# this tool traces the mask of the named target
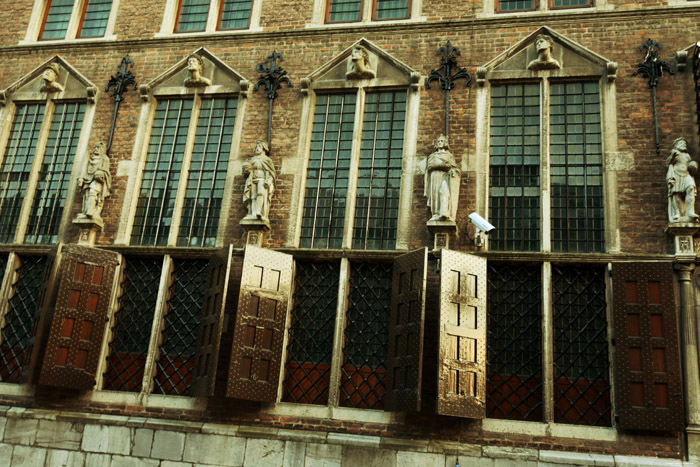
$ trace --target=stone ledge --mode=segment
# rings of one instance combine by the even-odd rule
[[[581,466],[601,466],[612,467],[616,464],[612,455],[596,455],[585,453],[554,451],[546,451],[542,450],[539,454],[539,461],[557,464],[561,464]]]
[[[433,453],[458,454],[461,456],[466,456],[478,458],[482,456],[482,446],[480,445],[462,443],[451,441],[430,440],[426,451]]]
[[[148,418],[143,425],[143,427],[157,430],[185,432],[189,433],[196,432],[201,432],[203,424],[202,422],[181,421],[177,420]]]
[[[255,426],[240,426],[237,431],[237,435],[243,437],[250,438],[277,439],[278,431],[280,431],[276,428],[263,427]]]
[[[319,443],[326,443],[327,433],[307,430],[279,429],[278,436],[280,440],[291,441]]]
[[[428,452],[428,440],[421,439],[417,440],[397,438],[386,438],[382,437],[379,443],[379,447],[385,449],[391,449],[418,452]]]
[[[484,457],[500,459],[507,459],[519,461],[538,461],[538,452],[536,449],[495,446],[483,446],[482,451]]]
[[[686,462],[676,459],[672,459],[654,458],[638,456],[629,456],[615,455],[614,458],[616,467],[692,467],[697,467],[697,464],[690,462]]]
[[[236,425],[229,425],[213,423],[204,423],[201,428],[201,433],[204,434],[220,435],[229,436],[237,436],[239,427]]]
[[[378,448],[380,444],[380,436],[373,436],[349,434],[331,432],[327,434],[327,440],[328,444],[337,444],[345,446],[368,447]]]

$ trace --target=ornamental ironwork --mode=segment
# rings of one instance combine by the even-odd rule
[[[123,57],[116,74],[112,75],[105,89],[106,92],[110,92],[110,96],[115,103],[107,148],[106,152],[109,154],[111,147],[115,128],[116,120],[120,103],[123,99],[123,94],[131,86],[134,91],[137,87],[134,74],[128,69],[135,64],[128,56]]]
[[[277,91],[282,87],[282,84],[287,84],[288,87],[292,87],[291,81],[287,75],[287,71],[277,64],[283,61],[283,56],[275,51],[266,58],[265,61],[257,65],[256,70],[260,75],[254,89],[255,92],[262,86],[266,92],[266,95],[269,101],[267,135],[267,144],[271,145],[272,109],[274,100],[278,95]]]
[[[461,54],[458,48],[451,45],[450,40],[446,44],[439,49],[437,55],[441,55],[440,62],[440,66],[436,69],[431,70],[426,82],[426,88],[430,89],[430,83],[437,80],[445,94],[445,135],[449,136],[449,93],[455,86],[455,81],[461,79],[465,79],[465,88],[471,85],[472,79],[465,68],[458,66],[458,58]]]

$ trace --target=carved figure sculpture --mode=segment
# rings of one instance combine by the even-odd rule
[[[358,45],[353,48],[350,56],[351,60],[349,67],[350,68],[346,75],[346,79],[371,79],[375,78],[376,74],[370,67],[369,54],[366,48],[360,45]]]
[[[63,87],[60,83],[56,82],[60,71],[59,65],[56,63],[51,63],[44,69],[42,73],[41,78],[44,82],[40,90],[41,92],[45,92],[50,93],[63,91]]]
[[[210,80],[202,75],[204,64],[203,58],[196,54],[192,54],[188,57],[187,64],[187,68],[191,76],[185,80],[184,85],[187,87],[205,87],[211,84]]]
[[[696,184],[693,176],[698,170],[698,163],[692,160],[687,151],[687,142],[684,137],[680,137],[675,140],[672,150],[667,160],[668,169],[666,177],[668,185],[668,214],[670,222],[697,222],[698,216],[695,212],[694,206],[696,195]]]
[[[427,203],[431,210],[432,217],[429,221],[455,221],[459,192],[461,172],[458,168],[453,154],[449,150],[448,136],[440,135],[435,142],[435,151],[428,156],[425,174],[425,189],[424,193],[427,198]]]
[[[98,141],[95,145],[89,161],[86,175],[78,179],[78,184],[83,194],[82,212],[77,217],[81,219],[86,219],[101,220],[101,214],[103,207],[104,199],[110,195],[111,185],[110,160],[106,153],[106,144]]]
[[[243,174],[247,176],[244,189],[243,200],[247,205],[247,214],[244,219],[256,219],[264,221],[269,221],[268,217],[271,199],[274,191],[274,186],[276,178],[276,172],[274,164],[269,155],[269,147],[267,143],[262,141],[257,141],[254,154],[243,166]]]
[[[536,37],[535,45],[538,56],[539,57],[528,64],[528,70],[542,70],[557,69],[561,68],[560,63],[552,57],[554,41],[550,35],[541,34]]]

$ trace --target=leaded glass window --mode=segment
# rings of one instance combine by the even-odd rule
[[[196,32],[205,30],[209,11],[210,0],[181,0],[176,32]]]
[[[228,29],[241,29],[249,27],[252,0],[222,0],[223,2],[220,14],[220,24],[219,29],[225,30]]]
[[[536,251],[540,249],[540,92],[538,84],[510,84],[491,86],[491,115],[489,220],[496,228],[489,236],[489,248],[496,250]]]
[[[40,38],[44,40],[57,39],[64,39],[70,22],[74,4],[74,0],[50,0],[46,10],[44,22]]]
[[[591,5],[591,0],[552,0],[552,8],[567,8],[582,7],[586,7]]]
[[[498,10],[502,12],[509,11],[516,11],[531,10],[536,8],[536,0],[499,0],[498,6]]]
[[[39,175],[25,235],[25,243],[55,244],[58,239],[58,232],[65,204],[66,195],[76,153],[85,110],[85,104],[79,103],[60,103],[55,106],[43,159],[39,171]]]
[[[361,16],[362,2],[361,0],[330,0],[328,8],[328,22],[348,22],[359,21]]]
[[[600,108],[598,82],[588,83],[560,83],[551,85],[550,102],[550,155],[552,198],[552,247],[554,251],[581,252],[604,252],[602,158]]]
[[[406,18],[409,16],[409,0],[376,0],[374,19],[379,20],[397,19]]]
[[[0,243],[12,243],[14,239],[21,208],[25,198],[27,186],[36,151],[37,143],[45,112],[45,104],[17,104],[8,140],[0,169]]]
[[[112,6],[112,0],[89,0],[87,4],[78,35],[78,37],[84,38],[91,37],[103,37],[105,32]]]

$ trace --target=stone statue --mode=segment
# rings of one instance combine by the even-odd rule
[[[276,172],[274,164],[269,155],[269,147],[267,143],[262,141],[257,141],[254,154],[243,166],[243,174],[247,176],[244,189],[243,200],[247,205],[247,214],[244,219],[255,219],[269,222],[268,215],[276,177]]]
[[[427,203],[431,210],[431,222],[440,221],[455,221],[458,201],[461,172],[458,168],[454,156],[449,150],[448,136],[440,135],[435,142],[435,151],[429,155],[426,164],[424,193],[427,198]]]
[[[554,42],[551,36],[543,34],[541,34],[536,37],[535,46],[537,51],[538,57],[537,59],[531,61],[528,65],[528,70],[543,70],[560,69],[561,67],[560,63],[552,57]]]
[[[110,161],[106,153],[106,145],[102,142],[96,143],[90,156],[86,176],[78,178],[78,184],[83,194],[82,213],[78,214],[78,219],[92,219],[98,221],[102,221],[101,214],[105,198],[110,195],[111,184]]]
[[[696,194],[696,184],[693,176],[698,170],[698,163],[692,160],[687,151],[687,142],[684,137],[680,137],[675,140],[670,154],[666,161],[668,168],[666,177],[668,185],[668,214],[670,222],[698,222],[698,216],[695,212],[694,205]]]
[[[211,84],[210,80],[202,75],[204,64],[203,58],[196,54],[192,54],[188,57],[187,64],[187,68],[190,74],[190,76],[185,80],[184,85],[187,87],[205,87]]]
[[[376,74],[370,67],[369,54],[366,48],[360,45],[358,45],[353,48],[350,56],[351,60],[349,67],[349,71],[345,74],[347,79],[371,79],[375,78]]]
[[[51,63],[44,69],[42,73],[41,78],[44,82],[40,90],[42,92],[50,93],[59,92],[63,91],[63,86],[56,81],[58,77],[60,70],[58,63]]]

